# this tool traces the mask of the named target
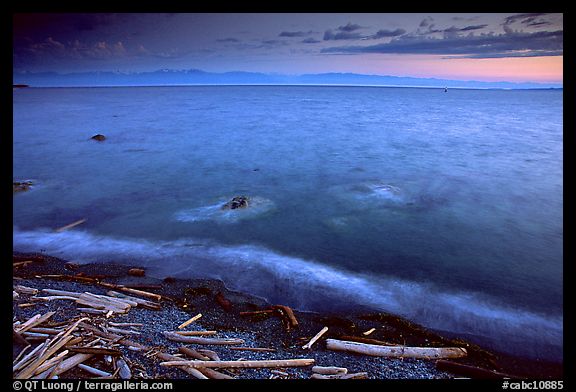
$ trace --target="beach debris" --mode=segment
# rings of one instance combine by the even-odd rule
[[[392,358],[408,358],[429,359],[452,358],[459,358],[467,355],[467,349],[459,347],[418,347],[396,346],[382,346],[349,341],[344,341],[333,339],[327,339],[326,344],[328,349],[333,350],[350,352],[367,355],[376,356],[380,356]]]
[[[132,373],[130,368],[126,362],[123,358],[119,358],[116,362],[116,365],[119,370],[119,375],[121,379],[131,379],[132,377]]]
[[[202,314],[200,313],[186,321],[180,325],[179,324],[178,329],[182,329],[189,325],[190,324],[195,321],[202,317]]]
[[[211,330],[207,331],[169,331],[183,336],[198,336],[213,335],[217,333],[217,331]]]
[[[348,368],[330,366],[330,367],[319,366],[315,366],[312,368],[312,372],[324,375],[336,375],[347,374],[348,372]]]
[[[210,338],[206,338],[190,336],[184,336],[168,331],[164,331],[163,333],[166,338],[172,341],[187,343],[201,344],[210,345],[230,345],[243,344],[245,340],[236,338],[226,339]]]
[[[375,328],[371,328],[370,330],[363,332],[363,335],[366,336],[370,335],[372,333],[376,330]]]
[[[272,308],[273,309],[279,310],[283,318],[286,322],[286,325],[288,330],[292,327],[298,327],[298,322],[295,316],[293,311],[290,307],[283,305],[276,305],[272,306]]]
[[[506,374],[496,371],[478,367],[459,363],[453,361],[441,360],[436,361],[436,368],[439,370],[448,372],[472,378],[485,379],[497,379],[510,378],[514,379],[523,378],[517,376]]]
[[[131,296],[111,290],[107,292],[109,296],[132,301],[136,303],[140,306],[146,308],[154,310],[160,310],[162,306],[158,303],[153,302],[143,299]]]
[[[38,289],[32,288],[26,286],[20,285],[18,285],[13,287],[13,291],[14,291],[18,294],[36,295],[38,293]]]
[[[310,349],[313,344],[325,333],[328,331],[328,327],[324,326],[309,342],[302,346],[303,349]]]
[[[13,182],[13,193],[25,191],[29,190],[33,183],[32,181],[27,180],[25,181]]]
[[[141,268],[132,268],[128,270],[128,275],[134,276],[141,277],[145,276],[145,270]]]
[[[246,196],[236,196],[222,206],[221,209],[225,210],[230,209],[246,208],[249,204],[249,198]]]
[[[103,141],[107,138],[103,135],[101,134],[97,134],[91,137],[92,140],[101,141]]]
[[[315,359],[292,359],[270,360],[243,360],[221,361],[203,361],[199,360],[195,361],[173,361],[161,362],[159,366],[182,366],[184,365],[197,368],[199,367],[230,368],[266,368],[271,367],[275,368],[294,367],[304,367],[312,365],[313,366]]]
[[[227,312],[230,312],[232,309],[232,303],[221,293],[223,292],[218,292],[215,297],[216,302]]]
[[[55,229],[55,232],[62,232],[72,228],[86,222],[86,219],[81,219],[74,222],[59,228]]]
[[[373,339],[353,336],[343,335],[345,336],[340,336],[340,340],[352,341],[362,343],[363,343],[388,346],[397,346],[397,344],[392,343],[380,340]]]
[[[91,374],[100,377],[107,377],[107,378],[112,376],[112,374],[82,363],[80,363],[77,367]]]
[[[242,351],[264,352],[276,352],[277,350],[273,348],[257,347],[230,347],[231,350]]]
[[[179,352],[191,358],[197,359],[200,360],[210,360],[211,358],[191,348],[183,346],[180,346],[178,349]]]

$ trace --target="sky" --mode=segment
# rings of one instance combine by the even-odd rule
[[[209,72],[245,71],[296,75],[312,73],[345,72],[378,75],[421,77],[460,80],[563,83],[563,13],[519,13],[455,14],[413,13],[405,14],[383,13],[216,13],[138,13],[46,14],[14,14],[13,19],[13,72],[57,72],[61,73],[103,71],[140,72],[164,69],[198,69]]]

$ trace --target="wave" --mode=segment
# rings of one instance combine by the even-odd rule
[[[215,203],[204,206],[183,210],[176,213],[174,217],[177,221],[184,222],[212,221],[220,223],[235,223],[242,220],[255,218],[267,213],[275,209],[275,204],[271,200],[256,196],[250,198],[250,204],[248,208],[226,209],[222,209],[222,206],[232,198],[223,198]]]
[[[113,261],[128,264],[138,264],[146,267],[150,276],[161,278],[168,276],[183,278],[213,278],[222,280],[229,288],[262,297],[272,303],[281,303],[301,310],[318,311],[350,311],[359,305],[398,315],[430,328],[462,335],[502,351],[543,359],[560,360],[562,356],[563,317],[546,315],[515,309],[476,293],[452,292],[441,291],[432,285],[399,280],[397,278],[345,271],[319,262],[280,254],[256,245],[227,246],[210,241],[186,238],[165,242],[102,236],[79,230],[57,233],[46,230],[24,231],[14,228],[13,245],[15,251],[28,252],[42,251],[54,256],[80,263]]]

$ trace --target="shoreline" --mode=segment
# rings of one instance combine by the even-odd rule
[[[314,357],[318,365],[347,367],[352,372],[366,372],[371,379],[448,379],[462,376],[437,369],[435,360],[405,359],[391,359],[333,351],[326,348],[326,339],[342,339],[350,336],[401,345],[419,347],[465,347],[469,356],[454,361],[462,364],[503,373],[515,378],[560,379],[563,375],[563,363],[545,362],[491,351],[460,339],[453,339],[391,314],[363,309],[345,314],[293,311],[298,323],[297,328],[289,328],[283,319],[273,315],[242,316],[240,312],[253,312],[283,304],[270,304],[262,298],[227,289],[222,281],[210,279],[182,279],[172,278],[158,279],[145,276],[131,276],[128,271],[140,266],[110,263],[76,264],[43,254],[13,252],[13,263],[19,263],[13,270],[13,283],[39,289],[48,288],[103,294],[107,291],[96,283],[102,282],[142,288],[163,297],[162,310],[142,310],[134,309],[126,315],[118,315],[119,320],[144,318],[146,326],[151,329],[145,334],[156,344],[175,350],[162,335],[163,331],[170,330],[165,323],[169,323],[174,331],[181,322],[199,313],[203,315],[195,324],[207,330],[216,330],[228,337],[238,335],[251,341],[252,347],[267,347],[275,350],[274,356],[285,358]],[[55,301],[27,307],[13,306],[14,315],[20,322],[46,309],[55,309],[64,319],[81,315],[74,306],[66,301]],[[146,368],[160,377],[167,378],[187,376],[181,370],[170,371],[151,363]],[[247,358],[247,352],[217,347],[223,358]],[[243,371],[241,378],[269,378],[270,372],[250,370]],[[302,346],[324,327],[329,329],[309,350],[303,350]],[[290,370],[290,378],[310,378],[310,369]],[[273,354],[249,352],[249,358],[267,358]],[[14,357],[19,351],[13,345]],[[365,334],[373,328],[373,333]]]

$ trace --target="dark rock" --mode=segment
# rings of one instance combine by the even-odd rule
[[[91,139],[99,141],[103,141],[107,138],[103,135],[101,134],[97,134],[93,136],[92,135]]]
[[[24,181],[22,182],[13,182],[13,193],[29,190],[32,185],[33,185],[32,181]]]
[[[248,204],[249,198],[246,196],[237,196],[233,198],[233,199],[222,206],[222,209],[226,210],[227,209],[233,209],[244,208],[248,207],[249,203]]]

